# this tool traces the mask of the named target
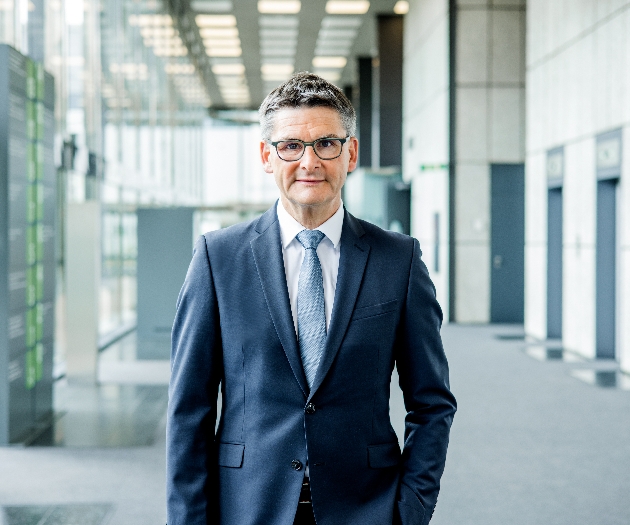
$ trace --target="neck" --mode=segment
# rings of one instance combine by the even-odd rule
[[[324,205],[316,205],[312,206],[296,204],[288,200],[283,196],[281,196],[281,201],[284,208],[294,219],[307,229],[311,230],[315,229],[332,217],[338,211],[341,201],[339,198],[331,202]]]

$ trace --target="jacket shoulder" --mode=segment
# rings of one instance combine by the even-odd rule
[[[362,229],[364,234],[362,238],[369,242],[369,241],[373,241],[369,244],[382,244],[397,249],[411,249],[416,239],[408,235],[384,229],[374,224],[350,215],[351,218],[359,224]]]
[[[204,233],[203,235],[209,253],[216,251],[232,250],[241,246],[249,247],[249,241],[257,235],[255,227],[259,219],[259,217],[249,221],[235,224],[224,228]]]

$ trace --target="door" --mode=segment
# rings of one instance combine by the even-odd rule
[[[563,268],[563,207],[562,188],[550,188],[548,192],[548,225],[547,248],[547,338],[562,338],[562,290]]]
[[[617,179],[599,180],[597,186],[597,214],[596,247],[596,358],[615,359],[616,303],[615,287],[616,283],[616,258],[617,254],[616,227],[616,197]]]
[[[523,323],[524,317],[524,164],[492,164],[491,169],[491,294],[490,317],[492,323]]]

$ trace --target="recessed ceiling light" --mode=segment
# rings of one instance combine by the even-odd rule
[[[245,66],[242,64],[235,63],[231,64],[216,64],[212,66],[212,70],[215,75],[235,75],[244,74],[245,70]]]
[[[261,39],[268,38],[296,38],[298,33],[297,28],[263,28],[259,31],[259,35]]]
[[[239,47],[210,47],[206,49],[206,54],[211,57],[239,57],[242,53],[242,49]]]
[[[200,28],[205,27],[232,27],[236,26],[236,19],[234,15],[214,15],[198,14],[195,18],[197,24]]]
[[[351,27],[358,28],[362,24],[363,20],[361,17],[353,16],[325,16],[322,21],[322,27],[326,28],[329,27]]]
[[[326,12],[330,14],[364,14],[369,10],[370,2],[366,0],[328,0],[326,7]]]
[[[230,12],[232,9],[232,2],[229,0],[193,0],[189,3],[192,10],[211,13],[221,13]]]
[[[264,63],[261,67],[261,71],[263,75],[268,74],[279,74],[290,75],[293,73],[294,67],[292,64],[282,64]]]
[[[342,56],[314,56],[312,63],[315,68],[343,68],[347,63],[347,59]]]
[[[261,16],[259,19],[259,25],[262,27],[298,27],[299,23],[299,20],[297,16]]]
[[[277,38],[275,39],[271,39],[261,40],[260,45],[261,48],[276,47],[282,47],[295,48],[297,44],[297,40],[293,39],[289,40],[285,40]]]
[[[353,39],[356,37],[357,31],[354,29],[330,28],[322,28],[319,33],[318,39],[332,39],[336,38]]]
[[[258,0],[258,12],[266,14],[295,14],[301,11],[301,2],[298,0]]]
[[[143,27],[148,26],[158,26],[162,25],[167,26],[173,25],[172,18],[168,15],[153,15],[148,14],[144,15],[130,15],[128,19],[130,26],[139,26]]]
[[[274,56],[291,57],[295,56],[295,48],[271,47],[267,48],[261,48],[260,52],[261,56],[266,57]]]
[[[314,72],[326,80],[333,83],[339,81],[341,77],[341,73],[337,70],[317,70],[317,68]]]
[[[224,75],[217,75],[216,81],[221,85],[245,85],[246,81],[245,77],[241,72],[240,74]]]
[[[213,27],[203,27],[199,31],[201,38],[227,38],[238,37],[239,33],[237,27],[223,27],[219,28]]]
[[[315,52],[316,55],[328,55],[333,54],[346,56],[350,54],[350,46],[344,47],[339,46],[335,47],[316,47]]]
[[[318,39],[317,44],[316,42],[316,47],[329,47],[340,46],[344,47],[351,46],[354,41],[350,39],[336,38],[330,38],[328,39]],[[321,53],[316,53],[317,56]],[[331,54],[334,55],[334,53]]]
[[[169,47],[154,47],[153,51],[156,56],[174,57],[177,56],[187,56],[188,52],[187,48],[183,47],[179,48]]]
[[[408,13],[409,7],[409,2],[405,0],[400,0],[398,1],[397,1],[394,7],[394,13],[399,14],[403,15]]]
[[[211,39],[204,39],[203,43],[205,47],[238,47],[242,44],[239,38],[219,39],[213,38]]]

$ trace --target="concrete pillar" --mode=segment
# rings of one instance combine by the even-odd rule
[[[402,166],[402,129],[403,75],[403,16],[397,15],[378,15],[379,83],[379,163],[380,167],[393,166]]]
[[[372,131],[373,121],[372,117],[373,109],[373,78],[372,57],[360,57],[358,60],[358,92],[356,108],[357,109],[359,149],[359,167],[372,167]]]

